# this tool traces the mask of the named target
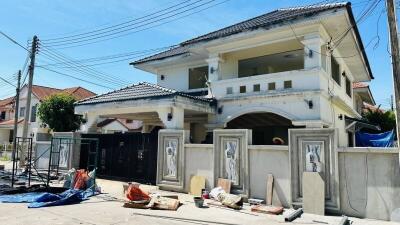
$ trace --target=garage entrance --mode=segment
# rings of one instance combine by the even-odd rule
[[[105,134],[82,134],[83,138],[99,138],[99,148],[97,164],[97,176],[101,178],[120,180],[133,181],[150,184],[155,184],[156,180],[157,162],[157,155],[158,133],[159,128],[154,128],[151,133],[127,133]],[[80,168],[86,168],[88,150],[87,146],[82,145],[81,147]]]

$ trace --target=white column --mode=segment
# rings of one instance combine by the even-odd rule
[[[80,129],[82,133],[97,132],[97,123],[99,116],[97,114],[87,113],[86,112],[85,120],[86,118],[86,122],[83,124],[82,124]]]
[[[160,109],[157,110],[159,117],[162,121],[166,129],[184,129],[184,110],[183,108],[173,107],[168,107]]]
[[[324,43],[319,34],[312,34],[308,35],[305,35],[303,40],[302,43],[304,46],[305,55],[304,62],[304,68],[306,69],[319,68],[321,67],[321,47]]]

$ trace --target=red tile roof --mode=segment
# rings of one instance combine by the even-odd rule
[[[0,122],[0,126],[4,126],[13,125],[14,123],[14,119],[10,119],[12,120],[8,120]],[[24,119],[20,119],[19,121],[18,119],[18,123],[22,123]]]
[[[80,87],[75,87],[63,89],[60,89],[42,86],[37,85],[33,85],[32,88],[32,92],[39,100],[43,100],[48,97],[55,94],[64,92],[69,94],[76,98],[76,100],[79,100],[90,97],[95,96],[96,94],[84,88]]]
[[[3,107],[13,103],[14,97],[10,97],[2,100],[0,100],[0,107]]]
[[[357,83],[353,83],[353,89],[361,88],[365,88],[370,86],[366,83],[360,82],[355,82]]]

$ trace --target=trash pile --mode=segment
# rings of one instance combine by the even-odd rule
[[[96,195],[100,193],[100,188],[95,185],[95,170],[88,172],[84,170],[79,170],[71,169],[64,177],[65,180],[63,188],[45,187],[42,186],[25,188],[10,188],[10,190],[3,191],[0,195],[0,203],[30,203],[27,208],[34,208],[54,206],[72,204],[76,204],[88,199],[92,196]]]

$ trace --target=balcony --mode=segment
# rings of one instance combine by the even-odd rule
[[[262,95],[286,92],[306,90],[321,90],[320,77],[320,69],[302,69],[300,70],[296,70],[274,73],[238,78],[225,79],[212,82],[211,87],[214,95],[217,99],[226,98],[232,98],[257,95]]]

